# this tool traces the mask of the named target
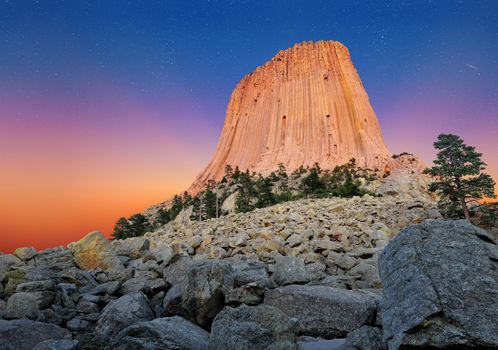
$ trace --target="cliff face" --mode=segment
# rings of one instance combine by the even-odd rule
[[[209,179],[222,179],[227,164],[252,171],[266,173],[274,171],[281,162],[290,171],[302,165],[312,165],[317,161],[322,168],[330,169],[355,157],[359,166],[382,170],[389,161],[390,154],[384,143],[377,118],[370,104],[369,99],[345,46],[338,42],[330,41],[300,43],[289,49],[281,51],[268,62],[241,80],[233,92],[228,105],[224,127],[214,157],[190,188],[191,193],[201,189]]]

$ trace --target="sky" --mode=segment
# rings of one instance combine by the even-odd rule
[[[211,158],[221,131],[230,94],[239,80],[280,51],[305,40],[338,40],[347,46],[380,121],[388,148],[394,153],[412,152],[430,164],[435,154],[432,144],[439,133],[455,133],[482,152],[490,174],[498,179],[498,1],[369,1],[365,0],[323,1],[302,0],[244,1],[125,1],[121,0],[55,1],[0,0],[0,251],[8,252],[19,246],[33,246],[38,249],[67,244],[96,229],[110,236],[115,221],[122,216],[129,216],[186,189]]]

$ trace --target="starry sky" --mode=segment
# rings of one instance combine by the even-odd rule
[[[281,50],[307,40],[338,40],[347,46],[380,121],[388,147],[394,153],[408,151],[419,155],[429,163],[434,157],[433,142],[439,133],[455,133],[484,153],[489,173],[498,178],[498,1],[370,1],[364,0],[322,1],[302,0],[245,1],[134,1],[112,0],[88,1],[56,1],[0,0],[0,250],[9,251],[18,246],[34,246],[39,249],[68,243],[97,228],[109,236],[116,218],[130,215],[185,189],[212,156],[223,124],[226,105],[236,82]]]

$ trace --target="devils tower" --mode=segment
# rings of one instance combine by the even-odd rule
[[[224,126],[215,154],[209,164],[199,175],[191,187],[189,192],[197,192],[211,179],[218,180],[223,177],[226,165],[237,166],[242,170],[266,174],[276,169],[281,162],[290,171],[302,165],[306,166],[318,163],[323,169],[329,169],[355,158],[358,166],[381,170],[389,160],[390,154],[384,142],[379,123],[359,76],[352,62],[347,48],[339,42],[333,41],[302,42],[289,49],[278,52],[272,59],[242,79],[235,88],[228,104]]]

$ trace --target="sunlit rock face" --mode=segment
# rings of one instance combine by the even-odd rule
[[[368,96],[352,62],[347,48],[343,44],[333,41],[302,42],[289,49],[279,52],[269,61],[241,80],[233,92],[228,105],[224,127],[214,157],[190,188],[191,193],[200,190],[209,179],[222,179],[226,164],[264,174],[275,170],[281,162],[290,171],[302,165],[312,165],[317,161],[322,168],[329,169],[355,158],[358,166],[382,170],[389,161],[390,153],[385,145],[377,118],[370,104]]]

